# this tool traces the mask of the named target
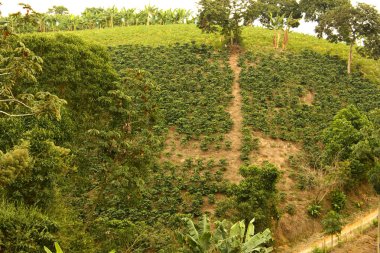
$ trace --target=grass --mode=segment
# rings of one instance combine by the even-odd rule
[[[222,38],[220,35],[203,33],[194,25],[155,25],[147,26],[142,26],[119,27],[104,29],[87,30],[71,32],[66,32],[75,34],[87,40],[93,41],[108,46],[114,46],[127,44],[152,46],[169,45],[176,43],[187,43],[194,41],[200,44],[202,43],[211,45],[218,48],[222,46]]]
[[[323,39],[319,39],[313,36],[299,33],[291,32],[289,36],[289,42],[288,49],[289,51],[298,52],[307,49],[315,51],[319,53],[326,54],[337,55],[343,59],[348,59],[349,47],[342,43],[335,44]],[[251,51],[272,51],[274,50],[272,46],[273,32],[267,29],[255,27],[249,27],[243,30],[244,49]],[[360,67],[360,69],[363,73],[365,77],[376,83],[380,84],[380,61],[376,61],[371,59],[362,58],[359,54],[355,52],[353,61],[354,67]]]
[[[163,45],[171,45],[177,43],[187,43],[194,41],[199,44],[203,43],[211,45],[220,49],[223,45],[223,41],[221,36],[216,34],[207,34],[203,33],[194,25],[154,25],[150,26],[135,26],[88,30],[68,32],[63,33],[74,34],[86,40],[107,46],[113,46],[129,44],[134,45],[158,46]],[[342,43],[338,44],[331,43],[325,40],[317,38],[313,36],[291,32],[289,38],[289,43],[288,50],[298,52],[305,49],[309,49],[323,54],[326,53],[339,56],[344,59],[347,59],[348,53],[348,46]],[[243,30],[244,49],[251,51],[273,51],[272,42],[273,32],[267,29],[256,27],[248,27]],[[354,58],[354,67],[360,67],[360,71],[362,71],[365,77],[380,85],[380,61],[376,61],[364,58],[355,53]]]

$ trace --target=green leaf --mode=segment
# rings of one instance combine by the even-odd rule
[[[52,253],[52,251],[51,251],[46,247],[44,245],[44,249],[46,253]]]

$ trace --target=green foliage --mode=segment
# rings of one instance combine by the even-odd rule
[[[58,178],[68,171],[69,168],[68,157],[70,150],[57,146],[50,140],[51,132],[37,128],[24,135],[24,141],[19,145],[4,154],[0,152],[0,181],[3,187],[4,192],[9,198],[33,205],[37,205],[41,207],[45,206],[54,198],[55,188],[58,182]]]
[[[380,195],[380,163],[377,163],[369,172],[369,173],[368,177],[370,182],[373,186],[376,192],[376,193]]]
[[[221,222],[216,222],[216,228],[213,234],[211,230],[209,220],[205,214],[198,225],[199,229],[198,231],[192,220],[187,218],[183,219],[186,224],[185,234],[179,232],[177,235],[178,240],[184,247],[186,252],[196,252],[200,253],[213,252],[227,253],[238,252],[250,253],[257,252],[271,252],[273,248],[264,246],[272,240],[270,229],[266,229],[264,232],[255,234],[254,219],[249,222],[248,226],[246,226],[244,220],[231,225],[228,221],[224,220]]]
[[[31,32],[70,31],[90,29],[92,30],[102,28],[113,28],[117,26],[157,25],[178,24],[187,24],[194,23],[194,18],[191,11],[179,8],[163,10],[151,5],[146,5],[143,10],[138,11],[134,8],[123,8],[119,9],[114,6],[110,8],[88,7],[79,15],[70,14],[68,10],[65,6],[53,6],[45,13],[37,13],[29,4],[20,4],[23,8],[29,11],[24,15],[20,12],[11,14],[2,18],[8,25],[11,29],[20,33]]]
[[[75,119],[85,121],[81,124],[90,124],[84,119],[98,114],[100,109],[96,101],[98,97],[106,94],[107,90],[112,89],[114,80],[116,82],[116,74],[112,67],[105,49],[97,45],[86,43],[81,39],[75,36],[56,34],[52,36],[26,35],[21,37],[25,43],[33,52],[41,57],[44,61],[43,67],[44,71],[40,74],[36,76],[39,86],[30,86],[30,82],[24,82],[24,85],[31,91],[43,89],[59,96],[68,102],[68,107],[72,109],[72,113],[79,112],[86,113],[85,117],[82,116]]]
[[[358,51],[364,55],[376,59],[380,59],[380,53],[378,49],[380,46],[380,40],[378,39],[380,31],[380,15],[376,8],[368,4],[360,3],[354,7],[349,3],[341,5],[327,11],[319,18],[317,26],[315,30],[320,38],[324,37],[331,42],[344,42],[350,46],[350,52],[348,62],[348,73],[351,74],[352,50],[353,46],[359,41],[363,43],[362,50]]]
[[[232,225],[228,232],[228,223],[225,219],[221,222],[217,222],[217,226],[216,230],[214,234],[214,239],[216,242],[216,246],[220,253],[224,253],[241,252],[245,253],[262,252],[268,253],[273,251],[273,247],[268,247],[264,244],[268,244],[272,240],[271,233],[269,229],[265,229],[263,232],[255,234],[254,219],[252,219],[247,226],[245,221],[243,220]]]
[[[278,214],[276,209],[277,195],[276,183],[277,183],[279,176],[279,172],[275,166],[269,163],[264,163],[261,167],[252,165],[245,167],[241,167],[240,172],[244,179],[237,185],[233,185],[229,191],[230,198],[225,201],[218,204],[217,214],[226,217],[236,219],[244,219],[247,225],[248,224],[250,215],[254,214],[257,225],[260,231],[269,226],[272,218],[277,219]]]
[[[300,9],[305,13],[305,17],[306,21],[317,21],[320,19],[321,15],[325,14],[326,12],[340,6],[349,4],[351,2],[348,0],[301,0],[300,3]]]
[[[292,216],[296,214],[296,209],[295,205],[291,204],[288,204],[286,207],[286,211],[289,215],[293,215]]]
[[[63,253],[62,249],[61,248],[57,242],[55,242],[54,245],[56,253]],[[48,249],[48,248],[44,246],[44,249],[46,253],[54,253]]]
[[[241,160],[248,162],[249,162],[249,160],[251,152],[259,149],[259,139],[253,136],[251,132],[251,129],[247,127],[244,127],[242,130],[243,137],[242,141],[241,154],[240,156]]]
[[[288,53],[282,54],[258,54],[246,53],[240,61],[243,68],[240,81],[243,98],[243,114],[246,124],[255,130],[259,130],[270,136],[290,141],[302,142],[305,150],[308,154],[307,159],[312,167],[321,167],[321,146],[317,144],[323,140],[323,132],[338,111],[349,104],[353,104],[363,111],[369,111],[380,106],[380,91],[377,85],[370,82],[357,73],[351,76],[343,75],[345,68],[344,63],[337,57],[329,55],[322,55],[309,51],[304,51],[299,54]],[[306,92],[312,92],[313,100],[310,105],[303,103],[302,98]],[[252,64],[257,65],[252,68]]]
[[[307,211],[310,216],[314,218],[316,218],[320,216],[322,211],[322,207],[320,203],[312,203],[312,204],[308,206]]]
[[[375,159],[379,143],[376,137],[372,137],[375,133],[373,123],[361,112],[355,106],[350,106],[338,112],[334,119],[328,128],[326,128],[323,134],[325,147],[323,155],[325,165],[340,161],[347,161],[349,165],[349,178],[347,183],[351,185],[367,178],[368,171],[375,166]]]
[[[56,238],[58,229],[57,224],[39,210],[34,207],[27,207],[22,204],[17,204],[17,205],[1,200],[0,205],[0,250],[7,253],[16,252],[41,252],[44,245],[51,245]]]
[[[330,211],[323,220],[322,222],[325,234],[332,235],[339,234],[342,230],[344,224],[342,220],[342,218],[340,214],[334,211]]]
[[[343,191],[336,190],[332,192],[331,191],[330,197],[332,208],[334,211],[338,212],[342,211],[345,207],[346,203],[346,196]]]
[[[152,78],[156,83],[159,90],[157,96],[159,102],[159,106],[162,110],[167,126],[176,126],[176,131],[189,137],[194,138],[198,138],[202,135],[206,135],[202,144],[202,150],[210,149],[209,144],[215,140],[212,135],[220,133],[226,133],[232,128],[232,122],[229,115],[225,110],[228,105],[231,98],[231,94],[232,72],[228,65],[226,52],[214,51],[211,47],[204,45],[198,46],[194,44],[179,44],[169,47],[160,47],[156,48],[140,46],[122,46],[112,49],[113,60],[117,70],[121,71],[126,68],[137,68],[145,70],[152,74]]]
[[[220,32],[220,34],[224,36],[225,40],[231,44],[239,44],[241,40],[242,27],[241,26],[245,12],[247,1],[243,0],[233,0],[235,1],[227,0],[218,1],[214,0],[202,0],[198,2],[200,7],[199,14],[199,21],[196,25],[203,31],[209,33],[213,33]]]
[[[19,37],[11,33],[6,26],[0,26],[3,35],[0,41],[0,117],[12,117],[39,116],[49,114],[55,116],[59,121],[61,118],[61,107],[67,102],[48,92],[38,91],[31,93],[27,93],[21,86],[22,82],[26,82],[35,83],[37,74],[41,72],[42,68],[41,66],[43,62],[41,58],[37,56],[21,41]]]

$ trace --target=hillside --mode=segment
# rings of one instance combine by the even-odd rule
[[[376,130],[379,126],[378,113],[380,106],[380,63],[354,55],[355,71],[350,77],[345,73],[347,46],[335,45],[311,36],[291,33],[288,51],[274,50],[271,45],[272,31],[251,27],[243,29],[244,46],[229,49],[224,47],[220,36],[203,34],[193,25],[154,25],[58,33],[22,35],[25,45],[43,59],[43,72],[36,75],[36,82],[21,80],[17,92],[34,92],[41,89],[54,94],[67,101],[58,120],[44,114],[32,120],[0,118],[1,147],[0,162],[34,169],[25,180],[18,173],[3,194],[29,202],[44,210],[41,225],[51,221],[52,233],[44,236],[44,242],[51,244],[56,238],[64,239],[61,244],[74,252],[119,250],[129,252],[178,252],[180,245],[175,239],[175,231],[181,230],[183,217],[198,218],[207,213],[213,221],[225,219],[233,221],[255,217],[258,232],[271,227],[277,252],[291,252],[295,245],[311,239],[323,231],[321,221],[334,206],[333,199],[336,192],[345,199],[337,211],[348,222],[376,206],[376,196],[365,177],[371,145],[376,145]],[[340,153],[335,151],[343,145],[343,154],[349,156],[358,143],[368,146],[357,150],[358,156],[348,162],[334,163]],[[11,217],[18,212],[5,201],[0,208]],[[308,209],[317,203],[320,209],[317,216],[312,218]],[[345,131],[339,133],[340,121],[353,137],[345,138]],[[25,190],[31,185],[45,195]],[[50,176],[48,169],[51,163],[56,174]],[[16,162],[24,157],[30,157],[24,163]]]
[[[194,25],[167,25],[163,26],[157,25],[148,27],[144,26],[123,27],[119,27],[112,29],[90,30],[71,32],[68,33],[77,35],[84,39],[92,42],[96,42],[105,46],[113,46],[127,44],[149,45],[150,46],[170,45],[176,43],[189,43],[192,41],[199,43],[204,43],[219,48],[223,45],[221,36],[212,34],[204,34]],[[326,53],[333,55],[338,55],[345,60],[348,53],[348,46],[341,44],[334,44],[309,35],[291,32],[290,36],[288,49],[289,51],[298,52],[307,49],[323,54]],[[250,51],[273,51],[272,42],[273,32],[264,28],[252,27],[246,27],[243,31],[244,49]],[[356,54],[354,56],[354,64],[359,67],[366,77],[369,78],[375,82],[380,83],[380,62],[363,58]]]
[[[233,129],[240,128],[238,121],[243,121],[245,127],[252,127],[252,132],[247,135],[247,131],[227,134],[224,138],[205,136],[206,139],[190,138],[187,142],[181,134],[182,125],[174,124],[167,139],[163,160],[172,163],[176,166],[194,162],[204,162],[210,165],[211,172],[215,172],[212,164],[220,162],[228,164],[224,174],[229,181],[237,182],[237,168],[243,163],[234,157],[241,150],[243,141],[235,142],[231,135],[257,142],[257,147],[247,153],[250,162],[260,165],[264,161],[268,161],[278,166],[284,173],[278,187],[285,195],[281,201],[285,219],[281,219],[277,240],[280,244],[288,243],[320,231],[321,227],[306,215],[305,210],[316,190],[313,183],[304,180],[317,180],[310,170],[307,163],[313,164],[312,158],[320,156],[315,145],[317,141],[309,138],[319,135],[338,110],[349,104],[356,104],[363,111],[379,108],[380,94],[377,87],[364,80],[364,83],[353,86],[347,83],[358,82],[361,77],[354,82],[346,78],[344,60],[332,55],[344,56],[347,47],[343,45],[336,45],[306,35],[292,34],[288,52],[282,55],[273,51],[270,42],[272,31],[258,28],[245,28],[244,33],[244,53],[238,54],[242,74],[235,68],[236,83],[241,77],[240,86],[233,89],[235,95],[229,107],[223,109],[231,113],[235,104],[242,105],[244,116],[232,113],[231,118],[234,124]],[[157,49],[136,46],[125,47],[123,55],[118,48],[114,54],[118,69],[136,67],[149,71],[158,77],[157,83],[166,83],[173,79],[170,75],[161,76],[157,73],[167,72],[164,65],[155,63],[164,63],[173,66],[181,66],[179,57],[181,53],[171,56],[162,46]],[[108,33],[112,41],[102,40],[98,35],[82,32],[76,33],[88,40],[96,40],[100,43],[115,45],[127,44],[153,46],[187,42],[181,26],[163,27],[165,32],[157,37],[156,26],[151,30],[142,27],[145,36],[129,39],[128,33],[140,28],[118,30],[118,37],[111,37],[112,31],[105,30],[103,36]],[[349,204],[353,206],[347,210],[346,214],[355,213],[354,207],[357,202],[375,203],[374,194],[365,187],[360,192],[352,195]],[[207,35],[201,33],[193,26],[188,26],[188,31],[191,35],[192,41],[218,46],[218,36],[211,38]],[[368,76],[377,81],[379,62],[360,58],[357,65],[364,63],[367,68],[361,69]],[[214,213],[214,200],[204,199],[202,210]],[[251,104],[247,101],[256,101],[264,97],[272,98],[274,103]],[[204,197],[214,199],[213,194],[208,191],[201,190]],[[279,79],[273,88],[265,81]],[[302,221],[296,229],[289,225],[296,221]],[[231,147],[224,150],[223,143],[231,143]],[[248,82],[263,86],[247,87]],[[296,215],[287,213],[292,206]],[[202,134],[202,125],[194,126]],[[217,198],[221,199],[222,190],[216,193]],[[191,121],[204,118],[194,115]],[[320,82],[321,76],[331,78]],[[212,183],[206,176],[203,182]],[[250,98],[249,92],[254,92],[254,97]],[[314,222],[313,228],[310,228],[309,222]],[[170,106],[179,108],[170,101]],[[166,110],[170,115],[174,115],[170,110]],[[309,156],[310,149],[315,153]],[[187,83],[195,78],[188,78]],[[162,43],[156,39],[161,37]],[[213,101],[208,93],[209,101]],[[244,98],[239,98],[240,92]],[[336,98],[331,100],[331,94]],[[364,208],[371,208],[371,204]],[[179,135],[173,131],[179,131]],[[165,55],[160,56],[164,51]],[[123,59],[121,64],[119,59]]]

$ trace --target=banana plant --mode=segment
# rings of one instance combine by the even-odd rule
[[[283,29],[284,25],[284,20],[285,16],[284,15],[280,16],[275,16],[275,18],[271,12],[270,11],[269,16],[270,20],[269,29],[274,30],[273,45],[275,49],[278,49],[281,36],[281,30]]]
[[[269,242],[270,242],[272,238],[270,230],[268,229],[260,233],[255,234],[254,219],[249,222],[247,229],[244,220],[238,222],[231,226],[230,230],[228,232],[228,222],[225,220],[219,222],[216,230],[214,236],[214,240],[216,244],[217,249],[222,253],[255,253],[253,252],[262,253],[268,253],[273,251],[273,247],[266,247],[262,245]]]
[[[254,219],[252,219],[249,223],[247,228],[244,221],[237,222],[231,226],[229,222],[225,220],[216,223],[217,227],[213,235],[211,231],[209,220],[206,215],[204,215],[199,225],[199,232],[196,228],[192,220],[187,218],[182,219],[184,220],[186,225],[187,234],[178,233],[177,237],[179,241],[189,252],[198,253],[209,253],[213,252],[228,253],[268,253],[273,251],[273,248],[264,246],[264,244],[270,242],[272,239],[270,230],[268,228],[263,232],[255,234]]]
[[[189,251],[187,252],[198,253],[203,253],[210,252],[212,245],[212,237],[209,220],[206,215],[204,215],[199,225],[200,227],[199,232],[196,228],[192,220],[188,218],[181,219],[185,222],[187,232],[186,234],[178,233],[177,238],[181,244],[185,246]]]
[[[62,249],[61,248],[57,242],[55,242],[54,245],[56,253],[63,253]],[[54,253],[46,247],[44,245],[44,249],[46,253]]]

